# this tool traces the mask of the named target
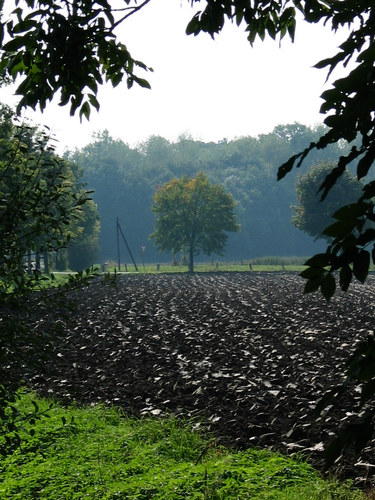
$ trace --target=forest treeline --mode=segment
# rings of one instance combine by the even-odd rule
[[[177,142],[171,142],[159,136],[154,136],[135,147],[131,147],[122,141],[111,137],[107,131],[96,133],[92,142],[80,150],[65,153],[68,159],[77,163],[83,170],[83,179],[94,192],[93,197],[98,206],[101,221],[100,242],[100,261],[115,260],[117,256],[116,231],[117,216],[135,260],[150,262],[169,262],[172,255],[160,255],[148,236],[154,231],[154,216],[151,211],[152,198],[156,188],[175,177],[194,176],[202,170],[212,182],[222,184],[237,202],[236,211],[241,228],[241,232],[229,234],[225,257],[226,262],[272,255],[287,256],[304,256],[312,254],[321,248],[320,244],[291,224],[292,211],[291,206],[296,203],[295,183],[297,176],[319,161],[335,161],[343,152],[344,145],[332,146],[323,151],[313,151],[298,172],[294,171],[277,183],[277,170],[281,163],[307,146],[322,134],[323,126],[310,127],[297,123],[288,125],[278,125],[270,134],[207,143],[195,140],[187,136],[181,136]],[[124,261],[131,262],[124,246],[121,252]]]

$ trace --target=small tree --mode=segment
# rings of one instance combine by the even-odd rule
[[[333,238],[323,232],[326,228],[335,222],[333,215],[338,209],[344,205],[355,202],[361,195],[363,185],[347,171],[339,178],[335,185],[328,194],[325,200],[321,200],[321,193],[319,193],[319,189],[324,180],[334,167],[334,164],[324,162],[313,166],[305,175],[299,176],[296,184],[296,188],[298,205],[291,206],[295,213],[292,217],[291,221],[297,228],[302,230],[317,239],[322,238],[330,241]]]
[[[235,202],[231,194],[225,192],[222,186],[211,184],[203,172],[199,172],[195,178],[189,178],[185,176],[180,179],[173,179],[157,190],[154,196],[154,204],[151,208],[157,217],[154,233],[150,236],[155,242],[160,251],[170,250],[175,254],[181,251],[188,255],[188,262],[189,272],[194,272],[194,256],[203,253],[209,255],[215,252],[222,255],[227,239],[227,232],[238,231],[240,227],[237,223],[236,216],[234,212]]]

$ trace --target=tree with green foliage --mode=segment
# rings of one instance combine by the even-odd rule
[[[1,114],[4,121],[2,125],[3,134],[0,138],[1,157],[0,164],[0,178],[1,214],[0,221],[1,281],[4,288],[12,287],[18,269],[23,269],[24,257],[31,253],[40,254],[64,246],[75,234],[74,223],[88,198],[86,191],[77,187],[75,178],[67,162],[57,157],[49,143],[48,135],[30,126],[12,124],[12,114],[7,107],[3,105]],[[16,279],[26,280],[22,272]]]
[[[132,147],[121,141],[112,139],[107,132],[97,135],[92,142],[83,148],[66,154],[66,159],[83,167],[83,180],[93,192],[93,198],[98,205],[101,220],[100,243],[100,261],[112,260],[116,258],[115,216],[119,216],[135,260],[146,258],[150,263],[160,258],[168,258],[166,254],[160,256],[154,244],[147,245],[145,256],[140,252],[154,226],[154,218],[150,208],[155,190],[172,178],[193,177],[202,169],[212,182],[223,186],[226,191],[231,193],[236,201],[236,214],[242,229],[240,233],[231,235],[226,245],[226,258],[235,261],[269,255],[310,255],[323,248],[322,242],[316,242],[293,226],[290,221],[292,214],[291,206],[296,204],[295,182],[298,171],[291,173],[282,183],[275,182],[279,162],[299,151],[299,147],[319,138],[321,127],[306,127],[296,123],[276,127],[273,131],[255,138],[247,137],[226,141],[206,143],[182,136],[176,143],[159,137],[152,137],[144,142]],[[310,159],[316,162],[323,161],[332,162],[344,151],[344,147],[331,146],[325,150],[313,152]]]
[[[145,0],[139,4],[134,0],[124,0],[123,7],[113,6],[108,0],[83,1],[21,0],[14,11],[2,17],[0,71],[14,79],[21,77],[17,92],[21,97],[18,108],[27,106],[43,108],[60,91],[60,104],[70,104],[71,115],[78,109],[81,116],[89,117],[91,107],[98,108],[97,93],[98,87],[105,79],[115,86],[125,77],[129,88],[135,82],[144,87],[149,87],[148,82],[134,73],[137,68],[146,71],[150,68],[132,57],[124,44],[117,39],[115,31],[119,25],[145,7],[152,0]],[[327,69],[329,78],[338,65],[344,67],[348,73],[334,81],[331,88],[323,92],[321,112],[327,115],[324,122],[327,127],[319,139],[295,154],[279,168],[278,179],[282,178],[295,166],[299,166],[311,151],[344,141],[352,145],[348,152],[340,156],[337,164],[324,180],[320,188],[323,199],[351,161],[358,160],[357,175],[360,179],[367,174],[375,158],[374,106],[375,58],[373,43],[375,35],[375,7],[368,1],[327,2],[323,0],[261,0],[255,4],[241,0],[210,0],[194,14],[186,29],[187,34],[197,35],[201,32],[207,32],[213,37],[222,30],[225,22],[236,22],[238,26],[244,26],[248,41],[252,44],[258,36],[262,41],[267,36],[282,39],[287,33],[293,41],[297,22],[324,23],[327,29],[336,31],[350,27],[349,33],[336,54],[317,63],[316,68]],[[351,221],[344,229],[338,220],[334,243],[328,247],[324,260],[314,259],[315,278],[321,277],[323,289],[327,273],[333,277],[336,270],[361,259],[364,270],[370,261],[368,247],[374,247],[375,234],[364,230],[364,220],[374,218],[374,205],[375,183],[368,182],[360,199],[346,209],[345,214]],[[190,0],[192,7],[201,6],[203,0]]]
[[[325,228],[334,222],[333,216],[339,208],[346,204],[355,202],[360,197],[362,190],[362,183],[355,178],[347,171],[340,177],[323,202],[319,193],[319,188],[326,177],[335,166],[329,163],[321,163],[312,166],[306,174],[298,177],[296,184],[296,188],[298,205],[292,206],[294,214],[291,220],[295,226],[317,239],[322,238],[330,241],[332,237],[324,233]]]
[[[14,277],[13,272],[15,268],[22,268],[22,263],[28,255],[28,268],[30,272],[30,256],[34,255],[38,271],[40,271],[40,256],[43,255],[45,273],[49,274],[51,257],[48,252],[67,246],[82,236],[86,225],[90,230],[85,230],[85,235],[97,243],[99,228],[94,226],[94,219],[99,224],[96,204],[86,206],[89,201],[88,193],[81,183],[82,172],[73,164],[57,156],[50,145],[48,133],[40,131],[36,127],[13,124],[14,115],[8,107],[2,105],[0,118],[2,134],[0,138],[1,157],[0,162],[0,192],[2,199],[1,212],[2,218],[0,230],[0,249],[2,254],[3,272],[9,268],[11,281]]]
[[[207,255],[214,253],[222,254],[227,240],[227,232],[238,231],[239,229],[234,211],[235,203],[231,194],[226,193],[220,185],[211,184],[202,171],[194,178],[189,178],[185,176],[180,179],[173,179],[157,190],[154,196],[154,204],[151,209],[157,217],[154,233],[150,236],[156,243],[160,251],[171,250],[175,256],[180,251],[188,256],[188,264],[189,272],[194,272],[194,256],[203,253]]]

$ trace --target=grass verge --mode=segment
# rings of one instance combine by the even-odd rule
[[[38,420],[29,428],[23,428],[23,447],[10,456],[0,459],[0,498],[5,499],[138,499],[281,499],[317,499],[358,500],[364,498],[362,492],[352,490],[349,483],[326,482],[320,477],[318,472],[301,459],[287,457],[262,450],[251,449],[243,452],[236,452],[216,446],[214,441],[193,428],[192,422],[185,422],[172,417],[136,419],[123,416],[117,409],[108,409],[101,406],[63,408],[56,404],[49,412],[49,417]],[[51,403],[25,393],[17,404],[24,410],[32,412],[35,408],[32,401],[36,402],[41,411]]]

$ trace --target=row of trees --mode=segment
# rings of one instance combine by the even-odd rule
[[[347,28],[344,41],[339,47],[336,53],[317,63],[315,67],[327,70],[329,78],[340,65],[345,71],[322,95],[323,103],[321,109],[326,127],[317,138],[283,161],[278,171],[278,179],[282,178],[315,152],[346,141],[351,146],[342,154],[337,156],[338,162],[321,186],[323,199],[346,168],[356,160],[358,178],[366,177],[375,159],[374,102],[375,56],[373,48],[375,33],[375,11],[371,2],[363,1],[327,2],[323,0],[262,0],[255,3],[238,0],[208,1],[202,6],[201,0],[190,2],[192,7],[199,7],[186,28],[186,33],[195,36],[204,31],[213,37],[222,30],[226,22],[234,22],[243,27],[251,45],[258,36],[262,41],[267,36],[281,39],[288,35],[293,41],[297,22],[317,23],[323,23],[326,28],[335,31]],[[97,97],[98,87],[105,80],[116,86],[125,78],[129,89],[135,83],[145,88],[151,85],[137,73],[149,69],[147,65],[133,58],[124,44],[116,37],[116,28],[147,5],[150,0],[137,4],[136,0],[125,0],[122,8],[115,8],[106,0],[67,2],[47,0],[41,2],[33,1],[21,2],[2,24],[0,34],[1,49],[0,69],[13,79],[20,77],[17,92],[21,97],[18,108],[40,106],[42,110],[56,94],[60,94],[60,105],[70,104],[71,115],[78,110],[81,116],[89,117],[91,108],[99,108]],[[348,269],[355,259],[362,261],[367,274],[370,261],[369,245],[375,245],[375,232],[367,232],[365,221],[374,219],[374,204],[375,184],[371,181],[366,184],[362,197],[345,211],[352,222],[342,229],[342,224],[337,225],[333,244],[328,247],[324,257],[314,260],[310,273],[315,273],[314,279],[332,279],[336,270]]]

